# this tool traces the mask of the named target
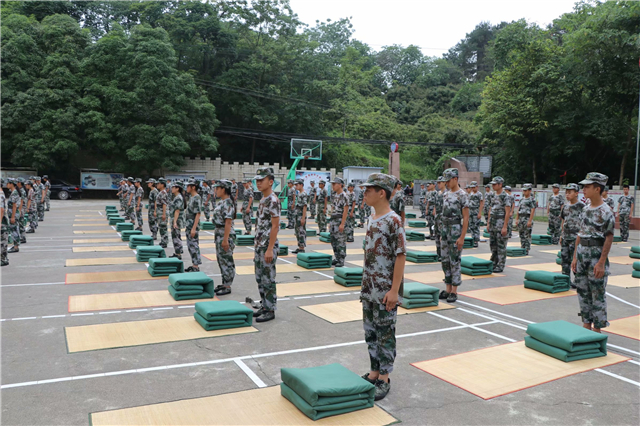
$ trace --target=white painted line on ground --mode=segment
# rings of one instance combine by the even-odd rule
[[[129,313],[132,312],[145,312],[149,310],[147,309],[135,309],[131,310],[126,310],[125,312]]]
[[[101,211],[98,211],[98,213],[102,216],[103,215]]]
[[[36,317],[24,317],[20,318],[14,318],[11,320],[15,321],[24,320],[28,320],[38,318]]]
[[[57,318],[65,317],[68,315],[51,315],[49,316],[45,316],[41,317],[42,319]]]
[[[505,336],[482,329],[473,325],[469,325],[463,322],[449,318],[440,314],[433,312],[429,312],[429,314],[460,325],[464,325],[469,327],[475,330],[512,342],[516,342],[516,340],[509,338]]]
[[[636,365],[640,365],[640,362],[639,362],[632,360],[627,361]]]
[[[635,355],[640,356],[640,352],[637,352],[626,348],[611,344],[607,342],[607,347],[611,347],[619,350],[631,353]]]
[[[297,300],[302,299],[309,299],[313,297],[314,296],[302,296],[298,297],[294,297],[293,299]]]
[[[606,295],[615,299],[621,302],[636,308],[640,310],[640,306],[633,304],[623,299],[613,295],[612,294],[607,292]]]
[[[152,308],[153,311],[164,310],[171,310],[175,308],[173,307],[159,307],[157,308]]]
[[[119,311],[120,310],[116,311],[113,311],[99,312],[100,315],[111,314],[120,313],[123,311]]]
[[[458,308],[458,310],[464,312],[477,316],[488,319],[491,319],[497,322],[511,326],[522,330],[526,330],[526,327],[523,327],[519,325],[513,324],[491,316],[474,312],[463,308]]]
[[[514,319],[523,322],[528,323],[532,323],[534,322],[530,321],[517,317],[506,314],[480,306],[459,300],[456,302],[459,303],[479,309],[483,310],[499,315]]]
[[[317,271],[312,271],[315,273],[322,276],[333,279],[334,277]]]
[[[52,282],[50,283],[42,283],[22,284],[15,284],[1,285],[0,287],[13,287],[28,286],[32,286],[51,285],[56,285],[67,284],[64,282]]]
[[[90,316],[95,314],[92,312],[90,313],[78,313],[72,314],[69,316]]]
[[[640,383],[622,376],[618,375],[602,369],[596,369],[593,371],[596,371],[626,382],[634,385],[640,387]]]
[[[193,308],[196,306],[194,305],[186,305],[182,306],[178,306],[178,309]]]
[[[241,359],[234,359],[235,364],[239,367],[240,367],[243,372],[260,388],[263,388],[267,386],[242,360]]]

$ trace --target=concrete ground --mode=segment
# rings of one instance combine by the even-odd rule
[[[76,226],[93,218],[104,221],[104,206],[116,201],[82,200],[54,201],[36,234],[28,234],[28,243],[10,257],[11,265],[2,268],[1,311],[2,423],[8,425],[88,425],[89,413],[234,392],[279,384],[281,367],[309,367],[337,362],[362,375],[369,368],[361,321],[331,324],[298,307],[359,299],[353,287],[339,293],[279,298],[276,321],[256,325],[258,333],[75,353],[67,353],[65,327],[191,316],[193,308],[130,309],[72,314],[68,312],[68,296],[166,289],[167,280],[156,280],[64,285],[66,273],[144,270],[143,264],[73,267],[65,267],[66,259],[134,256],[128,251],[74,253],[71,248],[86,246],[123,246],[125,242],[74,244],[73,239],[118,237],[114,230],[106,227]],[[464,425],[594,424],[639,425],[640,377],[638,340],[609,334],[609,352],[631,357],[631,361],[571,376],[489,400],[485,400],[415,368],[412,363],[522,340],[528,323],[561,320],[580,324],[576,296],[502,306],[460,295],[457,309],[400,316],[397,323],[398,351],[390,394],[378,405],[405,424]],[[611,286],[607,286],[609,320],[640,314],[640,289]],[[464,281],[460,291],[522,284],[524,271],[507,266],[503,277]],[[253,275],[238,275],[231,295],[222,298],[244,302],[246,296],[259,297]],[[507,265],[555,262],[555,254],[541,252],[559,246],[533,246],[531,258],[508,258]],[[278,283],[330,279],[332,271],[277,274]],[[639,231],[631,231],[631,242],[614,245],[611,256],[627,256],[630,245],[638,245]],[[218,263],[203,258],[203,270],[219,283]],[[440,264],[407,265],[406,273],[440,270]],[[631,265],[611,264],[611,275],[631,274]],[[489,254],[488,242],[482,242],[477,250],[466,250],[462,255]],[[308,251],[331,248],[310,236]],[[293,240],[293,230],[280,230],[280,240]],[[348,248],[360,249],[363,237],[358,235]],[[535,224],[534,233],[546,233],[546,224]],[[236,260],[236,264],[252,266],[252,260]],[[250,253],[249,247],[238,247],[235,253]],[[95,230],[103,233],[77,234],[73,232]],[[361,260],[361,255],[349,255],[346,260]],[[291,258],[278,260],[279,265],[296,260]],[[429,241],[409,245],[434,246]],[[205,248],[201,253],[215,253],[215,248]],[[187,254],[184,266],[191,265]]]

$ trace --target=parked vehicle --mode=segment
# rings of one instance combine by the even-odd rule
[[[79,186],[70,184],[64,181],[57,179],[50,179],[51,187],[51,198],[56,197],[61,200],[66,200],[72,198],[81,198],[82,190]]]

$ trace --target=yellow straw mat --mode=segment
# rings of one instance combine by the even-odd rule
[[[73,227],[100,227],[111,228],[110,225],[109,225],[103,221],[99,221],[101,222],[95,222],[95,224],[91,223],[92,224],[73,224]]]
[[[110,234],[115,233],[115,230],[109,227],[105,227],[105,229],[103,230],[91,230],[77,231],[73,231],[74,234]]]
[[[633,261],[638,261],[638,259],[634,259],[629,257],[630,256],[615,256],[613,257],[609,257],[608,259],[610,263],[612,263],[624,265],[631,265],[635,262]]]
[[[426,361],[410,364],[440,379],[486,400],[515,392],[575,374],[627,361],[629,358],[610,353],[607,356],[570,362],[564,362],[526,347],[524,342],[520,341]]]
[[[122,242],[121,238],[96,238],[94,239],[75,239],[73,240],[73,244],[81,244],[100,243],[115,243]]]
[[[557,265],[554,261],[553,263],[526,264],[524,265],[507,265],[509,267],[526,271],[539,271],[556,272],[561,273],[561,265]]]
[[[377,406],[349,413],[324,418],[317,421],[312,421],[280,394],[280,386],[269,387],[214,396],[176,401],[95,413],[91,414],[90,423],[94,426],[119,425],[206,425],[216,426],[221,425],[235,426],[255,424],[257,419],[259,423],[264,425],[303,426],[307,425],[328,426],[357,426],[361,425],[382,426],[395,423],[396,419]]]
[[[75,247],[72,248],[72,252],[76,253],[91,252],[100,252],[123,251],[133,251],[128,246],[124,245],[120,245],[116,246],[97,246]],[[69,266],[71,265],[66,265]]]
[[[108,258],[94,258],[72,259],[67,259],[65,267],[82,266],[91,266],[108,265],[131,264],[135,264],[139,263],[135,257],[112,257]]]
[[[150,307],[183,305],[190,305],[200,301],[206,301],[217,300],[217,298],[207,299],[198,299],[178,301],[174,300],[167,290],[160,290],[158,291],[149,291],[118,293],[97,294],[87,295],[78,295],[69,297],[69,312],[78,312],[120,309],[146,308]]]
[[[409,282],[413,281],[422,283],[426,284],[443,283],[444,275],[443,270],[438,270],[434,271],[430,271],[411,273],[405,274],[405,282]],[[462,281],[471,280],[491,278],[504,277],[504,274],[493,273],[489,275],[472,276],[463,274],[461,276]]]
[[[628,288],[636,288],[640,287],[640,279],[634,277],[630,275],[623,275],[609,276],[607,281],[607,285],[611,285],[619,287]]]
[[[361,249],[357,249],[351,248],[346,250],[346,254],[349,255],[363,255],[365,251]],[[328,254],[332,255],[334,254],[332,249],[324,249],[320,250],[312,250],[317,253]]]
[[[572,290],[559,293],[548,293],[541,291],[526,288],[520,284],[513,286],[508,286],[461,292],[459,294],[476,299],[481,300],[500,305],[507,305],[542,300],[566,297],[576,295],[576,291]]]
[[[629,317],[610,321],[610,326],[602,329],[604,331],[637,340],[640,340],[640,315],[638,315]]]
[[[116,282],[133,281],[167,279],[167,276],[157,277],[152,277],[146,269],[145,270],[127,271],[104,272],[82,273],[70,273],[66,274],[66,284],[82,284],[106,282]]]
[[[72,327],[65,327],[65,333],[69,353],[153,344],[241,334],[257,332],[258,330],[253,327],[246,327],[208,331],[204,330],[192,316],[169,318],[151,320],[89,325]]]
[[[307,272],[316,271],[322,271],[331,270],[331,268],[313,269],[308,269],[301,267],[296,264],[277,264],[276,269],[276,274],[285,273]],[[251,275],[255,274],[255,265],[246,265],[244,266],[236,266],[236,275]]]
[[[277,284],[277,296],[282,297],[317,294],[329,293],[350,292],[359,290],[360,287],[346,287],[338,284],[331,280],[317,280],[319,281],[302,282]]]

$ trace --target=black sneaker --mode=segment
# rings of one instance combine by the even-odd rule
[[[153,235],[152,238],[154,241],[157,240],[157,236]]]
[[[350,243],[354,242],[354,239],[347,239],[347,242]]]
[[[370,383],[375,385],[377,379],[369,379],[369,374],[371,373],[366,373],[366,374],[361,376],[362,378]]]
[[[167,245],[164,245],[160,244],[160,246],[164,249],[168,248],[167,247]]]
[[[30,233],[28,234],[35,233],[35,230],[34,229],[30,229],[26,231],[24,232],[26,233]]]
[[[572,289],[577,289],[577,286],[573,283],[571,283],[570,286]]]
[[[0,261],[0,266],[8,266],[9,264],[9,263],[8,259],[5,258]]]
[[[223,287],[223,288],[215,292],[217,296],[222,296],[226,295],[231,294],[231,288],[229,288]]]
[[[244,235],[251,235],[251,233],[249,232],[245,232]]]
[[[22,238],[20,241],[20,244],[26,244],[27,242],[26,238]]]
[[[334,259],[334,261],[333,259],[331,265],[334,266],[338,263],[337,260]]]
[[[344,267],[344,263],[337,263],[336,262],[335,267]]]
[[[19,248],[16,248],[15,246],[10,248],[6,251],[9,253],[15,253],[19,252]]]
[[[182,259],[182,255],[180,254],[174,253],[174,254],[169,257],[171,258],[175,258]]]
[[[503,269],[497,268],[493,268],[493,273],[499,273],[503,272]]]
[[[457,293],[450,293],[446,299],[446,300],[448,303],[452,303],[457,301]]]
[[[291,253],[295,254],[300,253],[305,253],[305,250],[303,249],[297,249],[291,252]]]
[[[192,272],[196,269],[192,266],[191,266],[187,268],[183,271],[188,272]]]
[[[261,308],[259,309],[253,313],[253,317],[255,318],[256,317],[260,317],[264,312],[263,308]]]
[[[272,311],[265,311],[260,316],[256,318],[256,322],[260,323],[270,321],[274,319],[275,319],[275,313]]]
[[[439,293],[439,298],[440,300],[444,300],[448,298],[449,294],[445,290],[441,290],[440,295]]]
[[[390,378],[388,383],[381,380],[376,380],[375,385],[375,393],[374,400],[377,401],[384,399],[389,392],[390,390]]]

